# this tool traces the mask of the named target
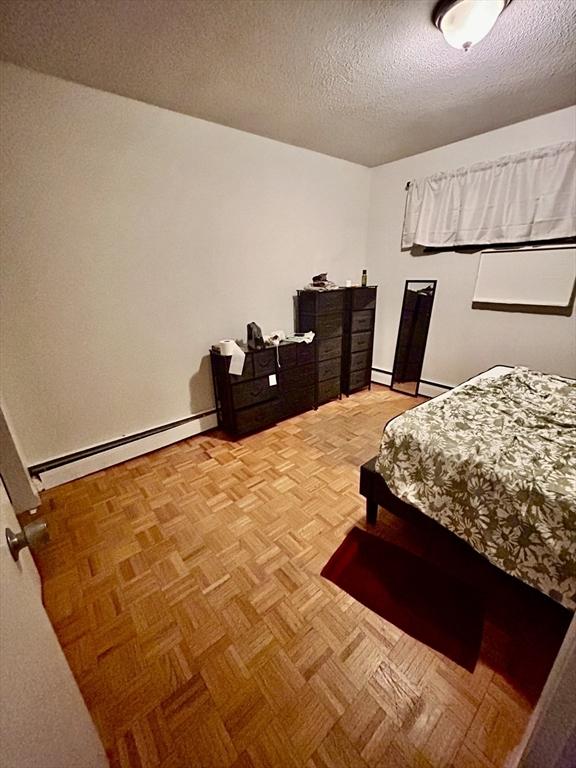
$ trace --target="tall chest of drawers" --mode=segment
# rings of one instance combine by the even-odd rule
[[[298,291],[298,328],[300,332],[315,331],[316,355],[314,378],[316,393],[316,405],[322,404],[341,395],[342,357],[342,340],[344,317],[344,303],[346,288],[328,291],[304,290]]]
[[[346,288],[344,308],[343,329],[341,390],[344,394],[348,395],[365,387],[370,386],[373,350],[377,286]]]

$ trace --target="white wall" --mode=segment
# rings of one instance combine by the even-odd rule
[[[404,282],[408,278],[437,278],[438,288],[423,378],[451,385],[497,363],[518,364],[576,376],[576,318],[471,310],[471,304],[479,256],[450,253],[417,257],[400,251],[406,180],[576,137],[576,108],[566,109],[369,170],[353,164],[1,63],[0,118],[2,193],[0,215],[0,348],[4,402],[29,465],[211,409],[213,401],[206,349],[220,337],[244,336],[246,323],[254,319],[266,330],[293,328],[292,295],[316,272],[325,270],[338,282],[359,277],[361,268],[368,265],[370,282],[380,284],[374,366],[391,371]]]
[[[292,295],[317,272],[327,270],[331,279],[359,278],[365,257],[370,170],[353,164],[2,63],[0,108],[2,196],[1,204],[1,322],[2,384],[7,408],[29,465],[210,409],[213,402],[207,352],[209,345],[222,337],[245,336],[246,323],[255,320],[267,331],[293,328]]]
[[[416,257],[400,249],[401,234],[406,196],[405,184],[409,180],[518,152],[576,138],[576,107],[572,107],[381,166],[373,169],[368,240],[368,281],[380,284],[374,356],[374,366],[389,371],[392,367],[405,279],[438,279],[438,284],[422,378],[441,383],[454,385],[496,364],[524,365],[549,372],[576,377],[576,316],[569,317],[478,310],[471,307],[480,254],[443,253]]]

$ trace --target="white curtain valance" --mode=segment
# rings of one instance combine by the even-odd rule
[[[576,236],[576,140],[500,158],[492,162],[481,163],[411,182],[408,192],[402,240],[402,248],[410,248],[414,245],[433,247],[445,247],[502,243],[515,243],[565,238]]]

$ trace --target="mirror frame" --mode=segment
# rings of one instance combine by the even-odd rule
[[[428,284],[433,284],[434,290],[434,299],[437,285],[437,279],[408,279],[405,281],[400,318],[398,326],[397,339],[392,373],[391,376],[390,390],[409,396],[418,397],[424,358],[423,356],[421,365],[418,371],[417,384],[416,390],[414,394],[395,388],[394,372],[396,368],[398,360],[399,352],[400,330],[407,292],[409,284],[417,283]],[[424,341],[424,355],[425,353],[429,329],[429,323]]]

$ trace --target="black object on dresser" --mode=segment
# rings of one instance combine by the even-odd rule
[[[246,354],[242,375],[229,374],[229,369],[231,358],[214,349],[210,350],[218,423],[219,427],[232,434],[238,436],[268,427],[280,420],[313,408],[315,404],[314,369],[315,365],[315,344],[297,343],[280,343],[279,348],[269,347],[262,350],[245,350]]]
[[[371,380],[377,287],[373,286],[346,288],[345,294],[343,342],[342,349],[342,368],[341,389],[344,394],[348,395],[370,385]]]
[[[316,406],[341,396],[342,354],[342,340],[344,317],[344,303],[346,288],[325,291],[311,290],[298,290],[298,332],[314,331],[316,343],[316,362],[314,379],[316,388]]]

